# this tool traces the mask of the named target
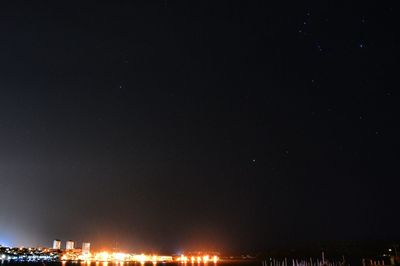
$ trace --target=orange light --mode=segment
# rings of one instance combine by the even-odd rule
[[[114,253],[113,256],[114,260],[120,261],[124,261],[127,257],[127,254],[123,253]]]
[[[179,258],[176,259],[182,263],[187,263],[188,259],[185,255],[182,254]]]
[[[97,253],[95,256],[95,258],[97,261],[101,261],[106,262],[110,259],[110,257],[109,253],[104,251],[104,252]]]

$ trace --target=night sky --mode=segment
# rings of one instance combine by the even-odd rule
[[[177,252],[195,250],[241,251],[322,241],[349,240],[386,240],[400,238],[399,219],[398,120],[396,114],[398,107],[398,13],[391,1],[222,1],[111,1],[83,3],[32,1],[4,1],[0,6],[0,244],[34,246],[39,245],[50,246],[53,239],[88,241],[97,249],[116,246],[125,250]]]

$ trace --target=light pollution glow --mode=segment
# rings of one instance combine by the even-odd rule
[[[115,252],[111,253],[106,251],[85,254],[65,253],[61,258],[62,261],[73,261],[77,260],[91,262],[91,261],[102,262],[139,262],[143,264],[147,262],[153,262],[153,264],[160,262],[169,262],[176,261],[185,264],[190,261],[193,265],[195,263],[199,264],[201,263],[206,264],[209,262],[218,263],[219,257],[215,255],[211,257],[209,255],[197,256],[191,256],[190,258],[182,254],[182,255],[178,257],[166,256],[154,255],[136,254],[132,254],[119,252]]]

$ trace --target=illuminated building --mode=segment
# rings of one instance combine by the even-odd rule
[[[90,252],[90,243],[88,242],[83,242],[82,245],[82,254],[89,254]]]
[[[61,249],[61,241],[57,239],[56,238],[53,242],[53,249]]]
[[[70,250],[74,249],[74,242],[70,240],[66,242],[66,250]]]

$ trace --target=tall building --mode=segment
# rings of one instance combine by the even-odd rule
[[[53,242],[53,249],[61,249],[61,241],[57,239],[56,238]]]
[[[70,250],[74,249],[74,241],[70,240],[66,242],[66,250]]]
[[[82,254],[89,254],[90,252],[90,243],[88,242],[83,242],[82,245]]]

